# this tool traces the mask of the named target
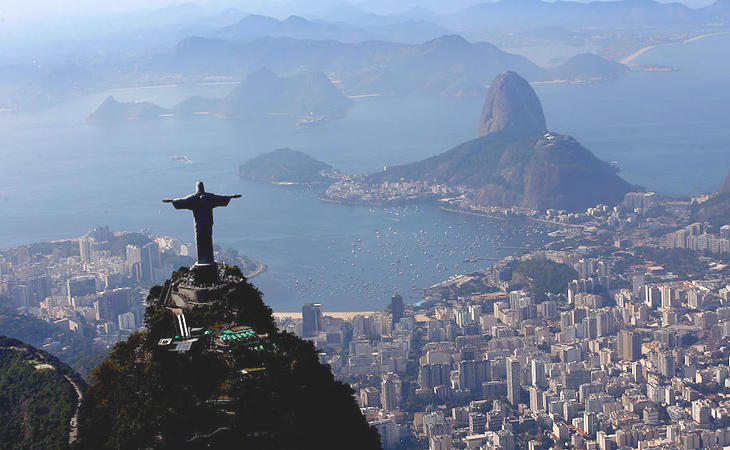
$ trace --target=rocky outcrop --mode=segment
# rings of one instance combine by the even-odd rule
[[[716,195],[701,204],[694,206],[692,214],[692,221],[707,222],[717,229],[722,226],[730,223],[730,170],[722,186]]]
[[[471,190],[472,199],[478,204],[505,207],[516,206],[542,210],[550,208],[578,210],[601,203],[610,205],[620,202],[625,194],[635,188],[619,176],[615,167],[601,160],[571,137],[547,132],[542,108],[539,99],[527,82],[514,72],[504,72],[490,86],[480,124],[481,137],[464,143],[444,153],[416,163],[391,167],[386,172],[370,175],[368,182],[375,184],[391,181],[405,180],[465,187]]]
[[[484,136],[496,132],[505,131],[525,136],[544,134],[547,130],[545,118],[540,101],[532,88],[527,81],[514,72],[506,71],[499,75],[491,84],[487,93],[479,124],[479,135]]]
[[[156,118],[171,113],[166,109],[149,102],[133,102],[125,103],[117,101],[114,97],[110,96],[86,119],[92,122],[114,122]]]
[[[726,178],[719,192],[721,194],[730,194],[730,169]]]

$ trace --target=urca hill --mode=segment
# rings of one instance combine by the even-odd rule
[[[576,210],[596,205],[617,203],[635,187],[618,176],[616,168],[598,158],[573,138],[548,131],[540,100],[528,82],[514,72],[508,71],[499,75],[490,85],[484,105],[479,126],[480,137],[462,144],[444,153],[416,163],[392,167],[386,171],[367,177],[370,183],[377,184],[387,181],[405,180],[467,187],[475,204],[506,207],[515,206],[541,210],[550,208]]]

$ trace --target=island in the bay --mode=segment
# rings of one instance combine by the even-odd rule
[[[600,204],[614,205],[621,202],[626,193],[641,189],[620,178],[617,167],[601,160],[571,137],[549,131],[539,98],[527,81],[514,72],[505,71],[492,82],[487,93],[479,125],[480,137],[464,143],[442,154],[411,164],[388,167],[382,172],[366,175],[319,177],[321,171],[330,167],[298,152],[280,150],[254,159],[241,166],[239,173],[247,178],[284,184],[298,181],[300,176],[309,181],[331,182],[319,198],[328,201],[369,204],[398,203],[436,199],[455,209],[482,212],[495,208],[531,214],[539,210],[577,211]]]
[[[247,76],[225,98],[205,98],[197,96],[188,98],[168,109],[149,102],[121,102],[110,96],[87,118],[91,122],[113,122],[171,117],[185,117],[210,115],[221,118],[248,119],[263,116],[283,116],[295,119],[298,127],[310,127],[343,117],[353,101],[347,97],[321,72],[309,72],[283,76],[279,76],[267,69],[260,69]]]
[[[287,148],[280,148],[253,158],[240,166],[238,172],[240,177],[255,181],[261,181],[279,185],[321,184],[334,182],[343,178],[342,174],[331,166],[321,161],[315,159],[305,153]]]

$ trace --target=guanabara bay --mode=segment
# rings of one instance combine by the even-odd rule
[[[730,449],[730,0],[130,0],[0,1],[0,450],[138,450],[149,449],[378,450],[679,450]]]

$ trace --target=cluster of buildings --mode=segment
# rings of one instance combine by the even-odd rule
[[[392,448],[408,437],[432,449],[491,449],[542,448],[545,438],[577,448],[704,448],[730,444],[730,372],[727,365],[730,351],[730,284],[704,282],[667,284],[644,283],[643,276],[637,275],[635,289],[616,289],[613,299],[605,292],[603,304],[597,308],[549,300],[535,305],[531,295],[521,290],[497,295],[453,299],[430,309],[406,307],[402,317],[388,312],[359,315],[347,321],[322,317],[321,304],[311,323],[323,324],[313,336],[336,375],[346,380],[357,380],[358,398],[364,414],[380,432],[386,448]],[[346,329],[353,333],[344,346],[333,345],[326,335]],[[305,318],[311,305],[305,305],[302,313]]]
[[[705,227],[688,226],[687,203],[659,201],[653,193],[634,193],[616,208],[598,206],[568,217],[558,211],[537,220],[578,224],[554,230],[551,244],[518,257],[508,257],[486,270],[455,276],[426,290],[420,302],[403,306],[403,299],[395,295],[386,311],[356,314],[348,319],[328,317],[320,304],[304,305],[303,321],[288,319],[278,324],[315,342],[336,375],[354,386],[363,414],[380,432],[385,448],[474,449],[546,449],[558,444],[576,449],[694,449],[730,447],[730,272],[722,260],[711,261],[709,248],[684,247],[696,251],[705,268],[690,280],[664,269],[660,250],[667,247],[663,235],[656,232],[674,226],[690,236],[703,236]],[[517,264],[534,259],[567,265],[578,275],[558,292],[545,296],[522,284],[513,289]],[[467,295],[462,286],[477,280],[487,287]],[[645,248],[654,248],[652,260],[641,260]],[[725,239],[728,227],[722,227],[718,239]],[[664,215],[655,213],[657,205],[663,206]]]
[[[364,416],[379,431],[385,448],[474,449],[543,449],[557,444],[581,449],[690,449],[730,447],[730,271],[721,251],[730,231],[726,225],[713,234],[706,224],[689,224],[689,202],[659,201],[653,193],[631,193],[619,207],[597,206],[578,213],[551,211],[527,216],[549,228],[550,243],[518,257],[509,257],[484,270],[454,276],[425,290],[417,304],[407,304],[401,295],[393,295],[386,310],[335,317],[325,314],[322,303],[303,304],[301,318],[280,317],[278,327],[313,341],[337,377],[353,385]],[[142,325],[144,289],[167,278],[176,266],[190,263],[190,246],[174,239],[130,233],[113,233],[104,226],[78,239],[17,248],[0,253],[0,296],[16,308],[79,333],[91,334],[100,345],[109,345]],[[531,278],[519,272],[519,267],[557,264],[575,275],[554,291],[538,292]],[[667,246],[688,249],[699,262],[691,277],[670,273],[661,258]],[[383,196],[400,191],[442,195],[435,186],[387,183]]]
[[[677,231],[668,233],[666,239],[665,245],[669,248],[684,248],[701,252],[708,252],[713,254],[730,253],[730,225],[725,225],[719,228],[719,233],[712,233],[705,224],[699,223],[694,223]]]
[[[107,227],[99,227],[77,239],[19,247],[0,253],[0,296],[13,308],[53,323],[64,329],[74,331],[91,338],[102,347],[110,345],[143,326],[145,289],[164,280],[189,254],[191,247],[173,238],[149,236],[137,233],[113,232]]]
[[[377,185],[372,185],[357,177],[347,179],[331,184],[320,197],[325,200],[336,201],[348,203],[362,203],[369,204],[398,203],[442,198],[450,196],[459,196],[467,192],[466,188],[458,186],[454,187],[442,184],[433,184],[421,181],[403,181],[391,182],[387,181]]]

